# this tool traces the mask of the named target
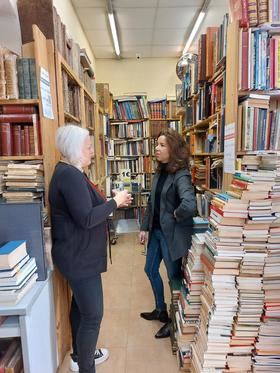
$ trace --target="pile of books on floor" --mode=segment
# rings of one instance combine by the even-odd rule
[[[175,354],[177,352],[178,348],[177,332],[176,321],[176,313],[178,310],[178,301],[180,293],[181,285],[181,279],[172,279],[169,283],[171,295],[170,314],[171,321],[170,326],[170,335],[172,352]]]
[[[204,250],[204,246],[205,234],[194,234],[192,238],[192,246],[187,255],[183,260],[183,264],[184,278],[180,293],[180,298],[178,302],[178,310],[176,314],[177,331],[178,349],[177,353],[179,366],[183,371],[190,371],[191,365],[191,344],[194,342],[194,338],[198,328],[201,303],[200,295],[202,287],[204,283],[204,273],[200,257]]]
[[[253,372],[265,372],[275,373],[280,371],[280,280],[280,220],[279,216],[280,206],[280,154],[262,157],[259,168],[264,172],[269,172],[272,183],[269,193],[269,200],[271,203],[269,216],[274,218],[273,222],[269,219],[268,224],[267,253],[265,260],[263,275],[264,305],[264,310],[256,344],[255,345],[255,352],[253,358]]]
[[[205,249],[201,256],[205,274],[205,283],[202,288],[201,303],[200,327],[192,350],[193,354],[192,365],[193,372],[207,372],[217,370],[222,371],[226,366],[226,358],[229,351],[232,326],[234,317],[236,315],[238,304],[238,293],[235,283],[235,277],[239,272],[239,263],[242,257],[242,248],[234,230],[223,230],[212,215],[212,219],[216,227],[216,231],[210,232],[206,232],[205,239]],[[238,222],[237,226],[237,233],[240,227],[238,225],[243,223]]]
[[[5,189],[3,193],[3,197],[8,201],[29,201],[41,197],[42,193],[44,190],[44,182],[43,165],[41,161],[27,161],[25,162],[13,163],[9,163],[6,171],[3,178],[5,185]]]
[[[10,241],[0,246],[0,305],[14,305],[32,288],[35,283],[38,276],[36,272],[37,268],[36,263],[34,258],[30,258],[26,249],[26,241],[20,240]]]
[[[0,340],[0,371],[7,373],[24,373],[23,366],[23,359],[21,346],[20,339],[16,338],[5,338]]]

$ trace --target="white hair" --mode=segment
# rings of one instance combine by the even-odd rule
[[[81,166],[82,152],[82,148],[86,139],[89,134],[88,130],[78,126],[74,124],[68,124],[58,128],[56,136],[56,146],[62,155],[66,158],[68,162],[74,166],[79,167]]]

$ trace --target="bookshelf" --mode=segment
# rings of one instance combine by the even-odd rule
[[[109,181],[113,187],[118,186],[121,182],[122,187],[127,188],[132,192],[135,203],[129,208],[121,209],[115,214],[114,218],[140,218],[141,214],[141,208],[145,206],[146,202],[145,196],[141,191],[150,189],[151,153],[149,135],[150,135],[147,104],[146,96],[133,96],[111,97],[114,99],[109,102],[109,115],[106,130],[106,155],[107,159],[106,163],[107,195],[110,194]],[[129,170],[129,176],[124,177],[122,171]]]
[[[200,192],[203,190],[212,193],[222,190],[224,174],[223,169],[224,147],[224,131],[226,112],[228,105],[226,105],[226,95],[228,91],[228,71],[227,66],[233,66],[228,60],[226,45],[226,41],[228,36],[228,15],[225,15],[222,24],[218,27],[207,27],[205,34],[201,35],[199,41],[198,54],[191,57],[186,68],[182,86],[178,92],[182,95],[176,100],[185,106],[177,108],[176,114],[180,117],[180,121],[183,135],[185,135],[190,148],[192,180],[195,185],[199,186]]]
[[[60,54],[60,53],[56,51],[57,88],[58,102],[58,118],[60,126],[70,122],[81,126],[89,130],[94,150],[94,157],[92,158],[92,162],[87,171],[89,178],[103,189],[104,189],[105,172],[104,141],[104,126],[105,116],[102,109],[100,107],[96,102],[96,96],[95,91],[89,91],[85,84],[71,67]]]
[[[1,116],[5,115],[4,110],[9,117],[12,130],[12,155],[16,152],[21,154],[17,155],[0,156],[2,165],[17,161],[29,161],[42,163],[44,171],[43,187],[44,193],[42,202],[47,213],[48,209],[48,187],[54,167],[58,158],[57,152],[53,141],[57,127],[56,89],[53,41],[46,39],[37,26],[32,25],[33,41],[22,45],[22,59],[35,61],[36,75],[36,85],[38,89],[38,99],[1,99],[0,106]],[[49,275],[47,280],[37,282],[19,304],[13,307],[1,307],[0,314],[9,316],[1,333],[1,337],[7,336],[9,332],[11,337],[20,336],[22,344],[24,365],[26,371],[36,371],[41,369],[51,372],[55,372],[58,365],[56,345],[61,353],[61,346],[60,342],[63,338],[56,344],[55,332],[67,339],[67,331],[62,322],[66,310],[61,303],[64,295],[58,291],[59,285],[55,272]],[[43,67],[49,74],[49,87],[52,100],[52,118],[46,117],[40,89],[41,85],[40,74]],[[34,332],[39,326],[42,321],[42,332],[45,337],[45,342],[39,341]],[[53,290],[57,296],[53,306]],[[42,355],[45,361],[33,357]],[[3,136],[3,123],[0,123],[1,131]],[[56,322],[54,318],[54,307],[56,312]],[[3,146],[3,137],[0,138]],[[19,132],[14,131],[17,127]]]

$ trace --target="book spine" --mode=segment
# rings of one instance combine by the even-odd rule
[[[23,67],[22,60],[23,59],[19,58],[17,60],[17,69],[18,85],[19,95],[19,99],[23,99],[25,98],[24,89],[24,78]]]
[[[14,105],[2,105],[0,108],[1,113],[4,114],[36,114],[37,112],[36,107],[29,105],[21,105],[18,104]]]
[[[33,115],[37,115],[35,114],[1,114],[0,117],[0,123],[8,122],[11,123],[28,123],[28,122],[32,123],[33,119]]]
[[[267,22],[268,22],[269,17],[268,14],[268,0],[258,0],[258,22],[259,24],[263,24]]]
[[[30,60],[29,58],[29,68],[30,76],[31,94],[31,98],[33,99],[37,99],[38,97],[37,76],[36,78],[36,64],[35,59],[31,58]]]
[[[12,125],[12,133],[13,155],[15,156],[19,156],[22,154],[21,149],[21,126],[19,125],[14,125],[16,124]]]
[[[0,128],[1,147],[2,151],[2,156],[12,156],[13,153],[12,148],[12,140],[11,127],[10,123],[1,123]]]
[[[249,24],[248,11],[248,5],[247,0],[241,0],[242,11],[242,15],[240,21],[240,26],[246,28],[248,28]]]
[[[11,54],[7,54],[4,60],[5,75],[6,83],[6,98],[11,99],[18,99],[19,96],[18,89],[17,73],[16,68],[16,59],[17,59],[16,55]]]
[[[6,97],[6,83],[5,76],[4,59],[4,50],[1,46],[0,49],[0,99],[5,99]]]
[[[29,63],[29,59],[27,58],[22,58],[23,71],[24,89],[24,93],[25,99],[31,99],[31,91],[30,76]]]
[[[30,139],[29,128],[31,127],[26,125],[22,128],[24,128],[24,145],[25,155],[30,155],[32,154],[31,152]]]
[[[257,2],[257,1],[258,0],[248,0],[248,11],[249,23],[250,27],[254,27],[257,26],[258,22]]]
[[[24,128],[25,127],[21,128],[20,133],[20,137],[21,149],[21,153],[22,155],[26,155],[25,144],[25,135]]]

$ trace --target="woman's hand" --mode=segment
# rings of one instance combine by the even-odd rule
[[[147,232],[143,231],[140,231],[139,236],[139,240],[140,244],[144,244],[147,238]]]
[[[125,207],[129,206],[132,202],[133,198],[132,200],[131,194],[129,194],[127,190],[125,190],[118,192],[114,190],[114,195],[115,193],[114,200],[116,201],[117,207]]]

